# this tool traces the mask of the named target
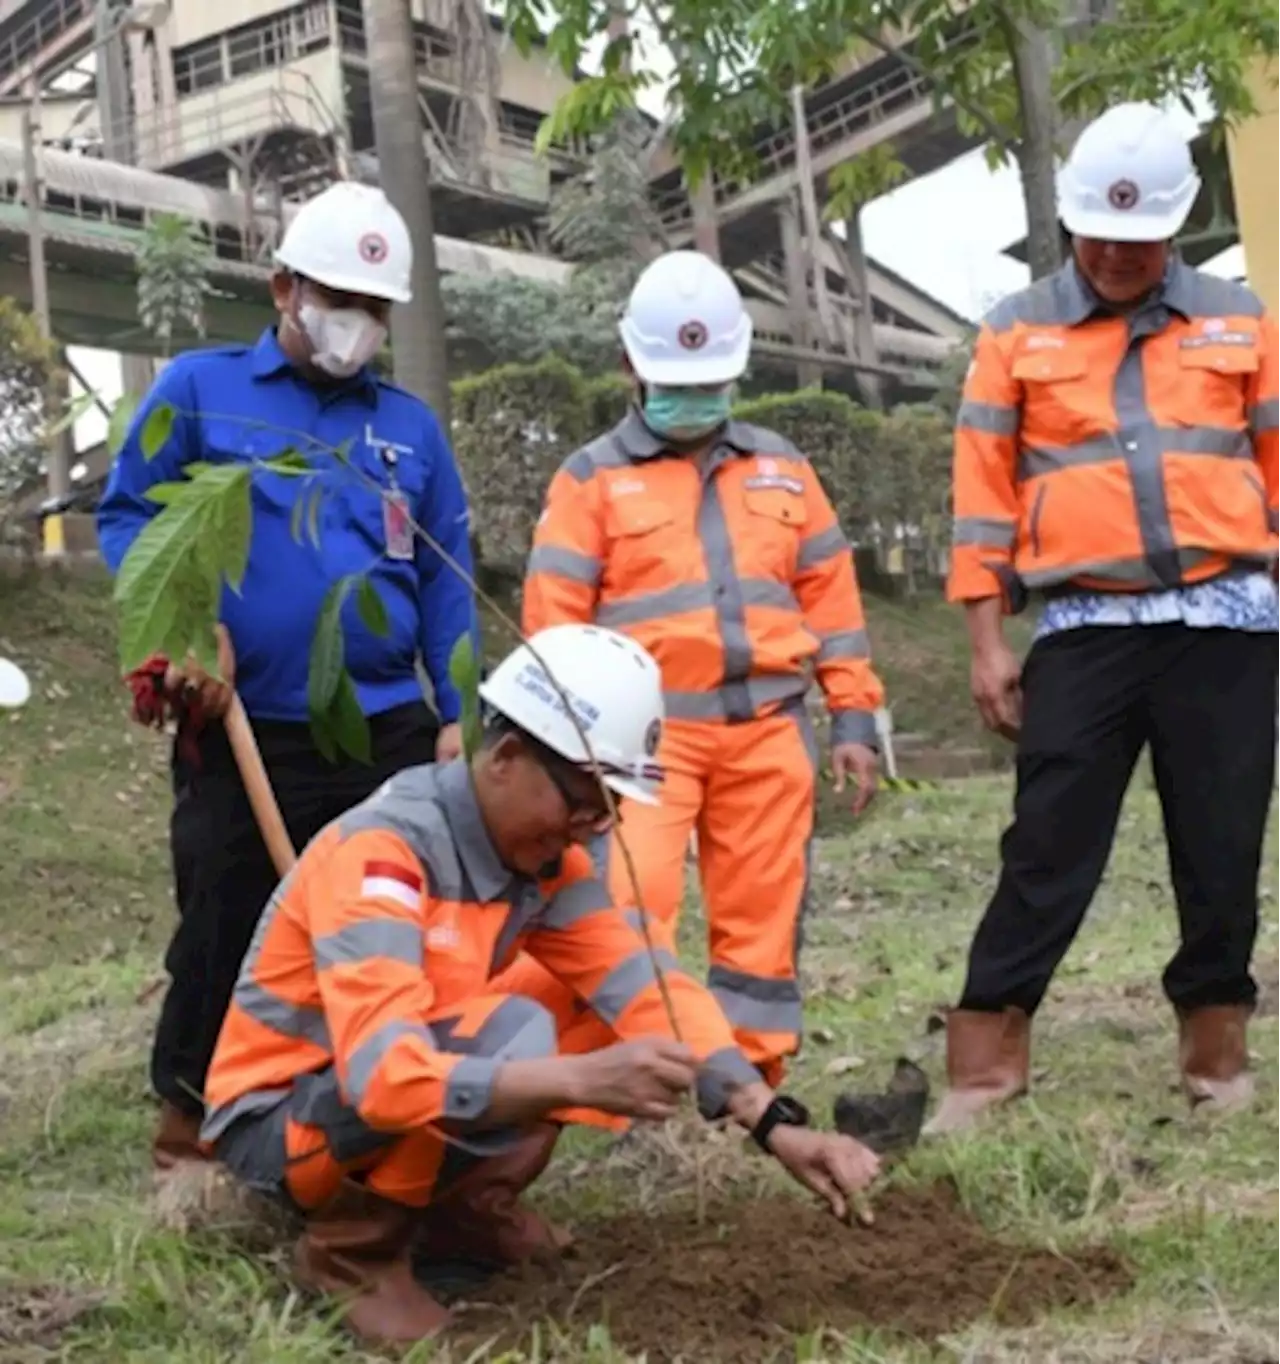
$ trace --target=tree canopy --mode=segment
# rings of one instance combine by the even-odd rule
[[[1277,51],[1277,10],[1268,0],[1217,0],[1210,6],[1176,0],[971,0],[802,0],[641,0],[626,11],[645,25],[620,31],[617,0],[504,0],[505,17],[514,41],[525,49],[542,33],[553,58],[571,72],[589,47],[607,38],[598,74],[582,81],[561,100],[542,128],[546,142],[602,127],[659,80],[646,62],[655,47],[681,55],[669,91],[671,143],[691,185],[711,172],[726,179],[750,179],[757,170],[752,145],[760,125],[787,125],[792,88],[828,80],[855,55],[894,50],[907,38],[903,60],[929,82],[936,102],[953,106],[959,128],[983,143],[993,161],[1016,160],[1023,178],[1033,273],[1043,273],[1056,264],[1060,248],[1053,199],[1053,158],[1081,123],[1120,99],[1186,98],[1193,88],[1205,90],[1220,118],[1229,121],[1255,111],[1245,75],[1254,56]],[[881,166],[881,194],[900,176],[888,161]],[[871,197],[867,184],[849,188],[861,202]]]

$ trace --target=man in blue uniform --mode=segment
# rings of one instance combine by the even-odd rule
[[[457,756],[460,701],[448,678],[448,659],[460,635],[475,628],[469,587],[406,525],[406,513],[470,573],[467,500],[450,448],[431,410],[417,398],[376,376],[368,366],[386,339],[390,306],[411,301],[411,242],[405,222],[379,189],[339,182],[302,206],[284,234],[271,287],[279,320],[253,344],[182,353],[166,367],[141,405],[113,468],[97,516],[99,543],[114,574],[140,531],[161,508],[145,495],[154,484],[180,479],[187,463],[260,461],[292,447],[308,456],[324,483],[314,539],[299,531],[296,504],[312,481],[263,471],[253,478],[253,540],[240,593],[223,594],[224,661],[254,728],[292,839],[297,848],[401,768]],[[179,660],[154,659],[134,677],[135,719],[159,725],[176,715],[171,838],[179,921],[165,961],[171,979],[152,1051],[152,1083],[162,1102],[152,1159],[160,1171],[196,1157],[205,1073],[242,959],[278,878],[254,821],[222,724],[231,688],[185,668]],[[343,613],[347,665],[372,733],[372,764],[326,759],[315,747],[308,720],[308,662],[325,593],[344,575],[367,570],[385,605],[391,629],[383,636],[367,630],[350,598]],[[154,459],[144,458],[139,439],[149,413],[163,403],[177,411],[172,435]],[[435,714],[427,707],[414,662],[420,654],[434,690]],[[376,490],[332,454],[338,446]]]

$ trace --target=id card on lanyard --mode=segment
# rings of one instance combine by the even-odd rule
[[[385,551],[389,559],[400,561],[412,560],[414,556],[414,535],[410,522],[410,512],[408,499],[403,492],[393,485],[392,489],[382,495],[384,519],[384,531]]]
[[[412,561],[415,550],[409,499],[399,487],[396,478],[396,469],[400,453],[412,454],[412,448],[377,438],[370,425],[366,425],[365,443],[378,454],[388,474],[390,488],[381,493],[384,531],[384,546],[387,557],[397,561]]]

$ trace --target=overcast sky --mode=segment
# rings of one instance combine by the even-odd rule
[[[863,213],[864,244],[869,255],[968,318],[977,319],[993,301],[1023,285],[1029,276],[1025,266],[1000,253],[1026,232],[1018,175],[1011,166],[991,171],[978,149],[925,178],[906,183],[868,206]],[[72,349],[72,359],[109,402],[120,394],[119,363],[110,353]],[[77,446],[83,448],[103,438],[105,424],[95,412],[77,424]],[[1205,267],[1219,273],[1240,274],[1243,266],[1240,248],[1235,246]],[[663,114],[663,88],[655,87],[645,92],[641,102],[658,118]],[[1176,104],[1173,109],[1191,135],[1197,122]],[[666,77],[671,63],[654,61],[654,68]],[[583,63],[588,69],[594,65],[598,49]]]

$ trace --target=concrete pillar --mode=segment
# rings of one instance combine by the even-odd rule
[[[793,343],[800,348],[809,349],[812,339],[812,320],[806,272],[806,255],[800,230],[798,202],[792,193],[780,201],[778,207],[788,299],[788,305]],[[822,386],[822,368],[816,363],[801,361],[796,367],[798,387]]]
[[[1228,133],[1228,156],[1241,243],[1245,257],[1248,282],[1273,314],[1280,312],[1280,284],[1277,259],[1280,252],[1277,224],[1278,175],[1277,168],[1277,142],[1279,137],[1277,92],[1270,82],[1275,79],[1274,64],[1258,58],[1248,73],[1248,84],[1259,113]]]
[[[877,364],[878,354],[874,336],[874,313],[865,250],[861,232],[860,209],[855,207],[845,219],[845,254],[848,272],[847,284],[854,306],[853,319],[854,357],[865,364]],[[859,371],[858,383],[869,407],[882,408],[884,396],[881,376]]]
[[[150,357],[131,354],[121,354],[122,385],[124,393],[132,393],[141,397],[149,390],[154,380],[154,372],[153,363]]]

